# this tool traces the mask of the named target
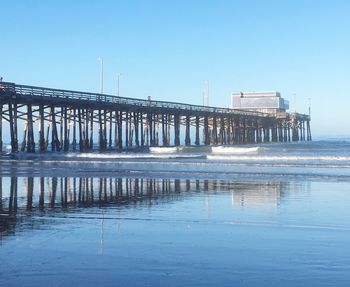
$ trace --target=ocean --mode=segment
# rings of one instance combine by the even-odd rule
[[[5,155],[0,159],[0,254],[2,261],[0,272],[0,286],[243,286],[350,286],[350,252],[346,245],[350,242],[350,139],[324,139],[310,142],[261,144],[240,146],[152,147],[146,150],[112,151],[84,153],[45,153]]]

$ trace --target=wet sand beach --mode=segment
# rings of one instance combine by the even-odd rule
[[[102,154],[81,158],[76,155],[62,155],[61,159],[45,155],[1,161],[1,226],[0,255],[4,260],[0,269],[0,286],[241,286],[348,286],[350,282],[350,253],[347,247],[350,237],[348,149],[349,143],[337,143],[343,147],[334,152],[325,142],[287,146],[279,145],[240,151],[236,149],[212,152],[156,151],[140,156]],[[209,158],[221,155],[232,158]],[[285,156],[279,162],[274,158]]]

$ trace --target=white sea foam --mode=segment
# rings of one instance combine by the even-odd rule
[[[219,154],[240,154],[251,153],[255,153],[257,152],[262,148],[258,147],[229,147],[220,146],[216,147],[211,147],[212,153]]]
[[[168,158],[172,157],[170,155],[162,154],[139,153],[119,153],[103,154],[89,153],[85,153],[83,154],[79,154],[75,156],[78,158],[97,159],[112,159],[131,158],[136,158],[134,159],[141,158]]]
[[[150,152],[155,153],[173,153],[177,152],[177,147],[151,147],[149,148]]]
[[[207,155],[207,159],[212,160],[225,160],[246,161],[350,161],[350,157],[348,156],[247,156],[215,155]]]
[[[186,158],[199,158],[203,156],[199,155],[194,155],[196,154],[190,155],[186,154],[164,153],[116,153],[104,154],[88,153],[84,153],[82,154],[78,154],[74,156],[73,157],[92,160],[96,159],[98,160],[105,159],[103,160],[114,159],[165,159]]]

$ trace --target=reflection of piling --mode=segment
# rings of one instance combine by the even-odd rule
[[[104,211],[105,210],[101,209],[100,224],[101,224],[100,235],[99,253],[101,255],[103,255],[104,251]]]
[[[32,210],[33,200],[33,196],[34,182],[34,178],[32,177],[28,177],[27,186],[27,211],[31,211]]]
[[[9,204],[9,214],[16,213],[17,211],[17,177],[11,177],[10,191]]]
[[[55,207],[55,203],[57,190],[58,181],[56,177],[53,177],[52,180],[52,192],[50,198],[50,207]]]
[[[44,181],[45,183],[44,177],[40,177],[39,184],[40,188],[39,195],[39,208],[40,210],[44,210],[45,195],[44,191],[45,191]]]

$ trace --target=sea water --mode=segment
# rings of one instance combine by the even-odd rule
[[[0,272],[0,286],[141,286],[350,286],[350,252],[347,247],[350,240],[350,141],[337,139],[297,143],[277,143],[239,146],[155,147],[142,151],[74,153],[20,153],[0,159],[1,190],[0,213],[0,254],[2,261]]]

